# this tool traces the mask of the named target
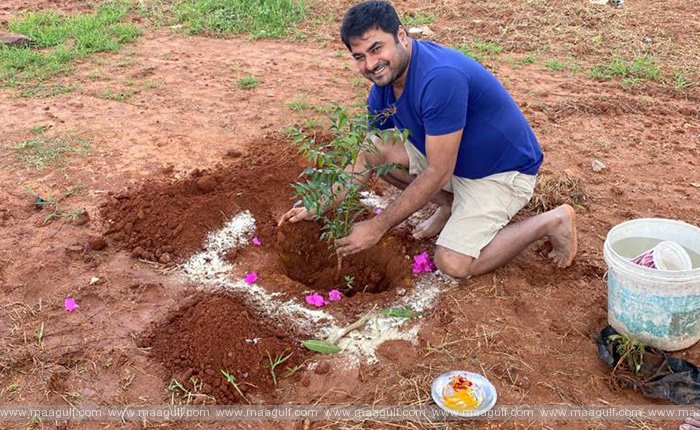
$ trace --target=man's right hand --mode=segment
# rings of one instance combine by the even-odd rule
[[[300,221],[305,220],[309,221],[315,219],[315,211],[308,211],[305,207],[301,206],[302,207],[295,207],[291,209],[287,212],[279,219],[278,223],[278,227],[282,225],[285,222],[295,223]]]

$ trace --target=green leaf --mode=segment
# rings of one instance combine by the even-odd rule
[[[309,340],[301,343],[302,345],[309,350],[325,354],[335,354],[341,351],[340,347],[334,344],[325,341],[319,340]]]
[[[379,314],[386,317],[403,318],[417,318],[421,317],[426,314],[423,312],[414,312],[411,308],[407,307],[393,307],[391,308],[384,309],[379,312]]]

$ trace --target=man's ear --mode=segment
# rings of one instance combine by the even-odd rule
[[[400,26],[397,31],[397,37],[399,41],[399,42],[404,48],[408,48],[409,41],[408,39],[408,35],[404,27]]]

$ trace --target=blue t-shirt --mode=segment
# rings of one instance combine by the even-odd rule
[[[391,85],[383,87],[373,85],[369,93],[368,108],[371,115],[380,115],[382,119],[373,121],[378,129],[398,128],[410,130],[409,140],[425,155],[426,135],[443,135],[464,129],[454,175],[471,179],[476,179],[507,171],[516,171],[533,175],[537,173],[543,159],[543,154],[534,133],[515,102],[495,76],[477,62],[455,50],[431,42],[412,40],[412,54],[404,89],[397,102]]]

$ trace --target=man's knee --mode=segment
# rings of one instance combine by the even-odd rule
[[[435,253],[434,261],[437,268],[444,274],[457,278],[467,278],[473,275],[473,258],[439,246]]]

